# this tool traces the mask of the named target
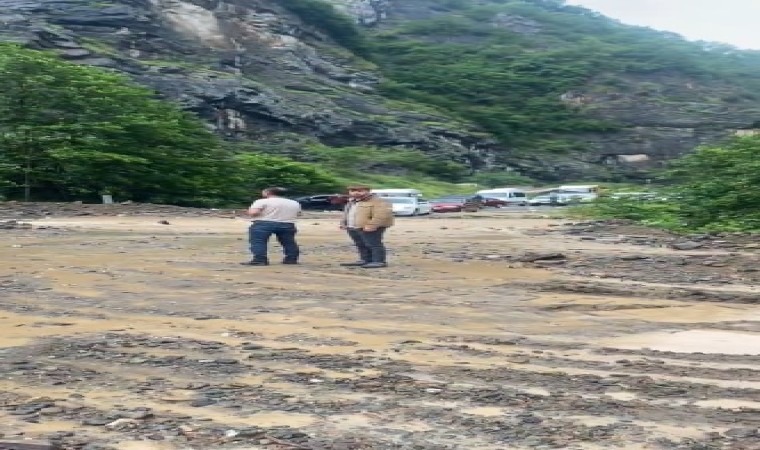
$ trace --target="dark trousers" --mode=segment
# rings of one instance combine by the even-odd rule
[[[275,235],[283,250],[284,256],[284,261],[293,262],[297,262],[299,255],[299,248],[295,239],[297,231],[293,223],[266,221],[256,221],[249,227],[249,233],[250,250],[253,255],[253,260],[259,262],[268,262],[267,251],[268,242],[272,234]]]
[[[359,258],[361,261],[377,263],[386,263],[386,249],[383,243],[383,236],[386,228],[381,228],[372,232],[366,232],[360,229],[348,229],[348,234],[353,241],[359,253]]]

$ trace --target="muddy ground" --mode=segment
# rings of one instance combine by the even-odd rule
[[[243,267],[236,264],[248,258],[244,239],[247,222],[229,212],[128,205],[101,207],[4,204],[0,208],[0,443],[11,440],[84,450],[255,449],[374,449],[760,449],[760,243],[756,236],[727,234],[678,237],[617,223],[572,223],[523,214],[488,212],[400,220],[388,236],[393,266],[377,272],[336,266],[355,257],[331,214],[311,214],[300,223],[304,260],[300,266]]]

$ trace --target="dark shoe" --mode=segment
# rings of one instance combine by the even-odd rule
[[[340,266],[347,267],[358,267],[363,266],[367,264],[367,262],[363,261],[356,261],[358,262],[345,263],[341,263]]]
[[[297,265],[298,263],[298,261],[288,260],[284,260],[283,259],[282,264],[287,265]]]
[[[268,262],[256,261],[247,261],[249,262],[244,262],[240,263],[241,265],[252,266],[268,266],[269,264]]]
[[[370,262],[372,263],[368,263],[361,266],[363,268],[383,268],[387,267],[387,264],[386,263],[374,262]]]

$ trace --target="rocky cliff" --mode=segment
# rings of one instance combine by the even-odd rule
[[[323,29],[308,23],[288,9],[284,0],[0,0],[0,39],[21,42],[31,47],[54,50],[67,60],[119,70],[207,119],[210,127],[230,139],[247,139],[296,157],[303,139],[313,139],[330,146],[370,146],[414,148],[469,164],[474,168],[509,167],[538,178],[555,179],[597,176],[606,177],[617,172],[633,176],[706,142],[712,142],[752,127],[760,119],[758,101],[715,101],[732,95],[737,88],[720,80],[697,82],[677,72],[619,76],[614,88],[598,82],[605,74],[556,96],[569,107],[590,118],[612,118],[621,125],[614,131],[573,134],[583,149],[560,155],[547,156],[538,149],[519,151],[492,137],[476,125],[457,119],[458,113],[409,101],[391,100],[377,92],[382,70],[335,42]],[[433,0],[330,0],[372,33],[449,12]],[[495,15],[488,26],[504,27],[521,34],[541,33],[549,25],[516,15]]]
[[[392,101],[373,93],[380,76],[376,67],[336,44],[320,31],[305,24],[276,1],[266,0],[0,0],[0,39],[20,42],[35,48],[52,49],[69,61],[119,70],[207,119],[212,128],[229,138],[254,140],[261,143],[276,142],[280,148],[297,156],[301,136],[312,137],[330,146],[370,145],[415,148],[461,160],[498,152],[497,142],[485,137],[474,127],[453,119],[430,108],[409,107],[402,102]],[[374,23],[373,6],[384,2],[346,2],[340,4],[364,23]]]

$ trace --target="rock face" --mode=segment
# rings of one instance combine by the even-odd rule
[[[373,26],[378,25],[382,22],[387,19],[392,7],[391,0],[329,0],[333,5],[348,14],[356,18],[357,22],[362,25],[369,26]]]
[[[357,57],[281,7],[281,2],[270,0],[120,0],[101,2],[86,0],[0,0],[0,39],[20,42],[36,48],[52,49],[69,61],[119,70],[207,119],[213,129],[227,138],[299,143],[298,135],[311,137],[331,146],[361,145],[414,148],[482,166],[490,155],[499,151],[497,144],[472,127],[429,109],[423,112],[398,102],[392,102],[374,93],[380,75],[372,64]],[[382,18],[384,1],[344,1],[340,5],[364,24],[375,23]],[[290,155],[298,157],[298,148],[293,148]]]
[[[589,134],[582,137],[586,145],[585,151],[578,155],[580,162],[614,170],[630,171],[660,167],[664,161],[682,156],[701,145],[715,143],[735,135],[755,134],[756,120],[760,117],[760,104],[752,99],[735,102],[716,100],[735,96],[741,88],[716,80],[709,82],[692,80],[687,76],[675,73],[653,73],[646,76],[623,75],[615,74],[618,85],[614,88],[604,88],[604,74],[592,80],[581,90],[566,93],[561,97],[565,103],[591,118],[614,118],[623,128],[612,133]]]
[[[371,146],[413,148],[468,164],[473,168],[506,167],[545,180],[609,176],[618,172],[628,176],[643,176],[650,169],[699,145],[751,129],[758,115],[758,105],[715,103],[715,94],[731,95],[732,88],[715,81],[711,86],[694,82],[676,74],[663,74],[657,79],[628,78],[625,89],[600,90],[595,79],[577,90],[563,94],[561,100],[589,117],[611,118],[624,125],[621,131],[580,136],[586,149],[570,155],[518,156],[475,127],[432,108],[388,100],[375,92],[381,75],[375,66],[351,53],[283,7],[283,1],[267,0],[0,0],[0,40],[19,42],[32,47],[53,50],[69,61],[119,70],[205,118],[212,129],[229,139],[249,139],[273,146],[277,151],[298,158],[304,136],[332,146]],[[366,27],[382,27],[408,20],[423,19],[442,13],[433,0],[328,0]],[[548,25],[515,15],[497,14],[488,25],[527,35],[539,33]]]
[[[492,160],[496,165],[510,167],[522,173],[544,180],[621,177],[632,178],[647,178],[653,169],[661,168],[665,161],[682,156],[700,145],[716,143],[732,136],[760,132],[760,101],[743,87],[734,85],[717,78],[707,79],[672,70],[645,73],[599,73],[585,84],[559,95],[561,101],[582,116],[614,122],[620,127],[614,131],[558,136],[579,142],[581,150],[565,155],[549,154],[538,149],[531,149],[536,156],[527,156],[524,151],[518,156],[508,151],[497,152]],[[366,7],[373,7],[382,27],[391,29],[401,24],[457,13],[437,0],[391,0],[386,2],[370,1],[331,0],[333,4],[362,3]],[[556,24],[501,12],[482,22],[484,27],[500,28],[541,42],[541,33],[550,33]],[[465,44],[489,44],[476,36],[451,36],[429,37],[437,43],[460,41]],[[501,2],[490,0],[467,0],[467,4],[473,6],[492,6]]]

